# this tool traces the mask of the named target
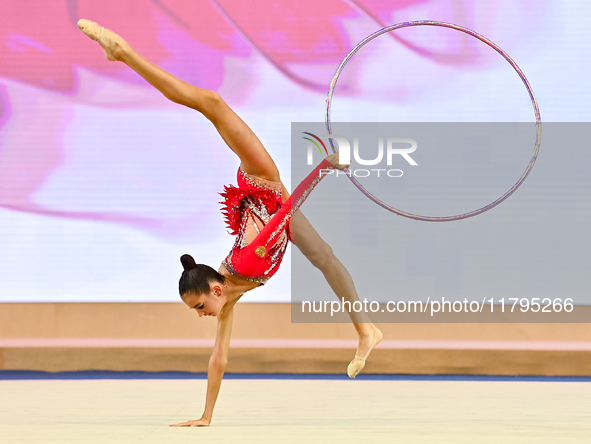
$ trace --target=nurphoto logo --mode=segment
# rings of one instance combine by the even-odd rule
[[[353,137],[353,156],[356,163],[366,166],[374,166],[379,164],[386,160],[385,166],[392,166],[392,160],[395,155],[400,155],[412,166],[417,166],[417,164],[410,155],[417,149],[417,143],[414,139],[394,137],[378,138],[377,145],[378,145],[377,156],[372,159],[364,159],[360,153],[359,138]],[[316,147],[322,157],[328,155],[328,151],[321,137],[334,140],[336,142],[339,155],[339,164],[351,164],[351,145],[346,137],[334,134],[325,134],[320,137],[308,132],[304,132],[308,137],[302,137],[309,142],[307,145],[307,165],[313,165],[314,161],[313,157],[314,147]],[[352,169],[350,168],[344,171],[335,170],[331,169],[321,170],[320,174],[352,175],[356,177],[367,177],[371,175],[376,175],[380,177],[381,173],[390,177],[402,177],[404,172],[399,169],[378,168],[366,169]],[[384,140],[386,140],[386,150],[384,150]]]

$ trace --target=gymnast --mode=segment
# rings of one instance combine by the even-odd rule
[[[214,347],[208,366],[208,381],[204,414],[200,419],[177,424],[173,426],[209,426],[227,363],[233,317],[233,308],[244,293],[264,284],[277,270],[290,240],[298,247],[310,262],[320,270],[339,299],[352,303],[358,300],[354,284],[348,272],[298,209],[317,183],[325,176],[320,171],[334,168],[343,169],[347,166],[338,164],[338,153],[330,155],[320,163],[290,196],[282,182],[276,164],[254,133],[222,99],[217,93],[190,85],[146,60],[118,35],[94,22],[82,19],[77,23],[80,30],[101,46],[108,60],[122,62],[135,71],[171,101],[199,111],[213,124],[226,144],[241,159],[237,177],[238,187],[226,186],[223,193],[225,219],[236,239],[232,249],[217,271],[207,265],[197,264],[190,255],[182,255],[181,260],[184,269],[178,286],[182,301],[201,316],[217,316],[218,324]],[[356,354],[346,370],[352,379],[361,371],[370,352],[382,339],[382,332],[371,323],[363,313],[349,313],[359,338]]]

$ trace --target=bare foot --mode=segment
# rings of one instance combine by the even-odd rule
[[[121,60],[124,51],[127,45],[124,39],[123,39],[112,31],[103,27],[96,23],[85,19],[78,20],[78,28],[91,39],[97,41],[102,48],[107,59],[111,61]]]
[[[383,333],[371,323],[372,328],[367,330],[359,336],[359,342],[355,357],[348,366],[347,371],[349,377],[353,378],[364,368],[366,360],[372,350],[383,338]]]
[[[369,324],[373,327],[362,334],[359,335],[359,340],[358,347],[356,351],[356,356],[361,357],[365,356],[369,352],[371,348],[375,347],[383,338],[382,332],[376,327],[372,324]]]

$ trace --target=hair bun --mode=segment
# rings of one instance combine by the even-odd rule
[[[181,256],[180,260],[182,264],[185,271],[188,271],[196,267],[197,265],[193,257],[187,254],[185,254]]]

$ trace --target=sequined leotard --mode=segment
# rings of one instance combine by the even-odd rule
[[[325,175],[320,171],[335,168],[325,159],[295,190],[288,200],[282,204],[282,192],[281,183],[264,180],[238,169],[238,187],[225,186],[222,194],[224,207],[222,211],[232,234],[237,235],[233,248],[222,264],[233,275],[242,279],[263,284],[275,274],[282,260],[288,244],[290,219],[313,189]]]

